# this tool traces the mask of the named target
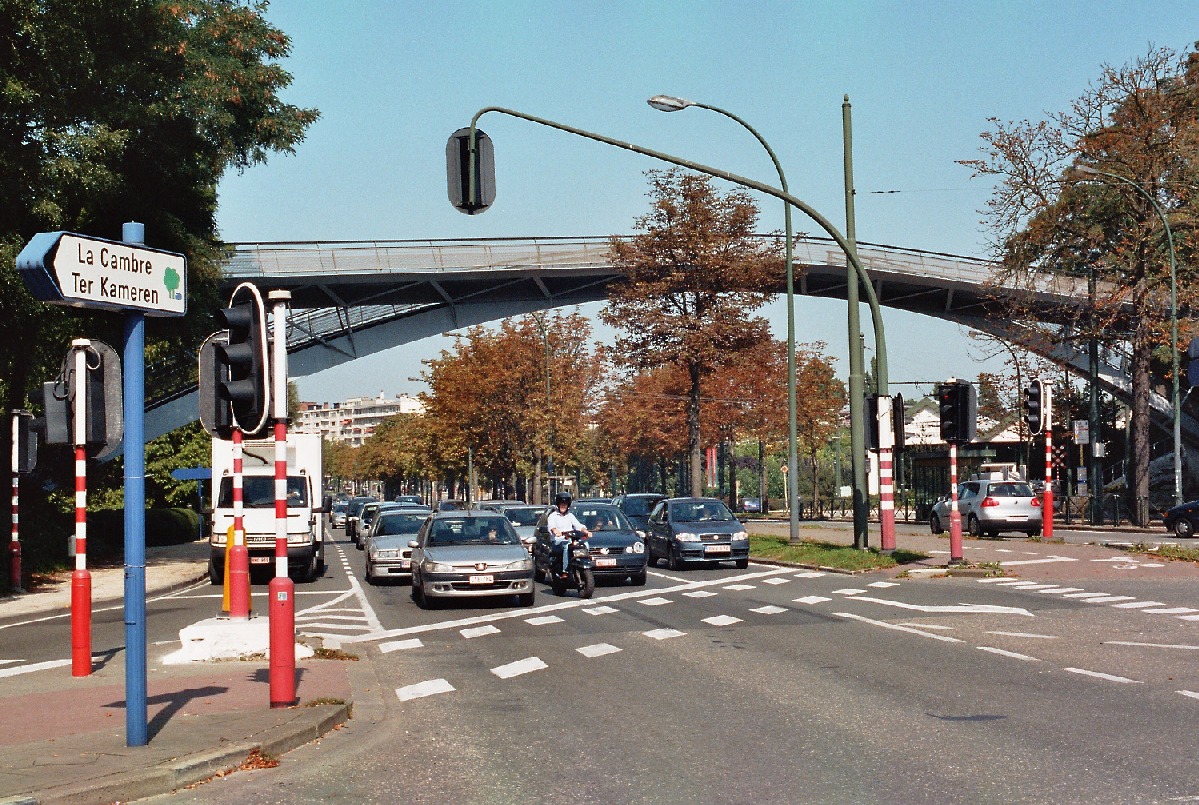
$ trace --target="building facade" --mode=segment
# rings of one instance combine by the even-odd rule
[[[389,417],[399,414],[424,413],[424,407],[419,398],[404,394],[389,398],[381,392],[377,397],[359,397],[331,403],[300,402],[298,419],[291,425],[296,432],[320,434],[326,440],[345,443],[355,447],[361,446],[379,424]]]

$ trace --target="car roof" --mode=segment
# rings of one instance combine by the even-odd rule
[[[665,499],[669,502],[697,502],[701,501],[706,502],[718,502],[723,504],[724,502],[718,498],[710,497],[692,497],[688,496],[686,497],[677,497]]]
[[[432,513],[432,510],[427,507],[413,507],[401,507],[387,510],[379,513],[380,518],[391,516],[411,516],[413,515],[426,516]]]
[[[655,497],[663,499],[667,496],[662,493],[644,492],[642,493],[629,493],[619,496],[624,498],[635,497]]]
[[[450,510],[434,512],[433,519],[453,519],[476,518],[502,518],[502,513],[490,509],[484,510],[475,509],[469,510],[461,509],[463,510]]]

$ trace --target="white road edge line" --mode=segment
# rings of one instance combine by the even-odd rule
[[[979,650],[1007,657],[1024,661],[1041,661],[1037,658],[1015,652],[1010,651],[988,646],[976,646]]]
[[[1143,684],[1143,682],[1120,676],[1071,667],[1066,667],[1062,670],[1069,672],[1109,681],[1127,684]]]
[[[946,642],[960,643],[965,641],[948,636],[931,633],[918,629],[912,628],[875,620],[851,613],[838,612],[833,614],[841,617],[855,620],[889,629],[915,634],[934,639]]]

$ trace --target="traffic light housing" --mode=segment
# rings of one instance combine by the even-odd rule
[[[884,397],[876,395],[866,395],[866,416],[867,420],[866,439],[866,449],[871,450],[880,450],[880,428],[878,412],[880,401],[887,400],[892,407],[891,421],[893,430],[892,451],[899,452],[905,448],[905,430],[904,405],[902,396]],[[889,403],[883,401],[884,406]]]
[[[974,385],[961,380],[941,384],[938,388],[938,396],[940,423],[940,435],[943,440],[950,443],[965,444],[973,441],[976,435],[977,417],[977,399]]]
[[[231,424],[251,436],[259,434],[266,425],[270,407],[269,361],[264,307],[256,289],[246,301],[236,302],[218,312],[218,321],[226,326],[228,333],[224,344],[218,339],[213,341],[214,366],[208,372],[219,398],[228,402],[232,418]],[[214,412],[216,420],[223,418],[219,412]],[[234,301],[239,296],[235,290]]]
[[[224,386],[228,381],[228,367],[217,353],[217,345],[228,345],[228,331],[220,331],[210,335],[201,345],[198,357],[198,382],[199,418],[202,425],[209,434],[220,439],[228,440],[232,438],[233,423],[231,405],[224,393]]]
[[[1023,415],[1031,434],[1035,435],[1041,433],[1044,428],[1044,382],[1040,380],[1035,380],[1023,390]]]
[[[454,132],[449,138],[446,148],[448,194],[451,204],[461,212],[472,215],[484,212],[494,202],[496,191],[494,157],[494,147],[490,138],[481,130],[475,129],[476,146],[473,196],[470,179],[470,128],[463,128]]]

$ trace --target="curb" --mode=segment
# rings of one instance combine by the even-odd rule
[[[289,723],[266,730],[259,739],[239,742],[173,759],[149,768],[110,775],[99,779],[80,782],[36,792],[29,796],[0,800],[0,805],[91,805],[95,803],[125,802],[170,793],[180,788],[204,781],[218,775],[236,771],[253,751],[274,758],[320,737],[348,719],[351,703],[337,705],[321,705],[297,709],[306,711]]]
[[[781,567],[789,567],[801,569],[817,570],[825,572],[846,575],[856,575],[887,570],[889,568],[875,568],[854,570],[815,565],[810,563],[800,563],[764,558],[758,558],[751,556],[750,561],[755,563]]]

